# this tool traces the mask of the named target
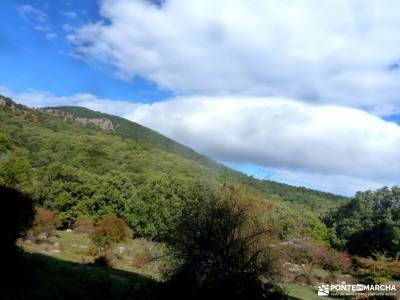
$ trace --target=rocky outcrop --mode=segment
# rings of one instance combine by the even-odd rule
[[[75,121],[84,125],[93,124],[101,128],[102,130],[107,131],[114,131],[114,127],[112,122],[109,119],[105,118],[74,118]]]
[[[37,109],[40,111],[56,117],[62,118],[64,121],[69,120],[74,120],[74,115],[68,112],[56,109]]]
[[[113,123],[108,119],[106,118],[87,118],[75,117],[72,113],[56,109],[39,109],[39,111],[43,112],[50,115],[61,118],[65,121],[73,121],[81,124],[86,125],[92,124],[100,128],[104,131],[109,132],[113,132],[115,131]]]

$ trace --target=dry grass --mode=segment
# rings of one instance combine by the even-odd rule
[[[119,243],[113,247],[112,252],[114,257],[113,264],[113,268],[128,271],[134,272],[157,279],[161,279],[160,271],[163,267],[163,259],[164,245],[143,239],[130,239],[123,243]],[[90,253],[91,245],[89,235],[72,232],[60,231],[56,231],[48,240],[38,243],[28,240],[18,242],[26,252],[43,254],[66,261],[82,263],[94,263],[95,256]]]

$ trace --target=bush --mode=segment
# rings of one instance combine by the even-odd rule
[[[352,266],[352,260],[348,253],[344,252],[337,251],[323,244],[317,243],[310,240],[303,240],[295,240],[290,243],[286,243],[281,247],[280,251],[288,256],[288,260],[292,261],[298,264],[310,264],[318,266],[324,269],[332,271],[336,271],[349,272]]]
[[[369,258],[360,257],[356,257],[355,259],[357,275],[363,282],[371,284],[378,284],[387,282],[392,279],[400,279],[400,261],[392,259],[387,257],[383,254],[375,253],[374,258],[368,257]]]
[[[60,224],[60,220],[57,212],[42,208],[41,209],[40,207],[36,209],[36,213],[35,217],[33,230],[32,232],[34,237],[39,237],[40,239],[43,235],[45,239],[46,238],[52,235],[56,229]]]
[[[252,203],[259,205],[259,202],[250,200],[252,197],[232,187],[224,187],[218,195],[210,194],[208,199],[189,203],[183,210],[182,216],[173,236],[170,237],[169,242],[173,255],[178,265],[174,270],[170,282],[173,293],[181,292],[183,297],[195,297],[202,298],[210,296],[227,299],[265,299],[265,295],[280,296],[280,290],[274,284],[274,279],[277,275],[272,252],[269,246],[269,242],[271,233],[265,222],[266,217],[260,218],[258,214],[253,214],[256,210]]]
[[[6,151],[10,149],[12,145],[12,141],[9,135],[8,135],[4,133],[0,132],[0,153],[6,152]]]
[[[98,248],[99,252],[104,252],[111,248],[114,244],[123,241],[132,236],[132,232],[124,220],[111,215],[107,215],[102,217],[99,224],[95,227],[90,236],[92,241],[94,245]]]
[[[151,262],[153,258],[154,258],[150,248],[148,247],[144,247],[144,248],[142,251],[142,252],[136,254],[133,259],[132,262],[132,266],[135,268],[140,269],[144,267],[149,263]]]
[[[80,216],[75,222],[73,226],[73,229],[75,233],[84,234],[90,234],[93,232],[94,228],[93,222],[92,221],[90,217],[86,216]]]

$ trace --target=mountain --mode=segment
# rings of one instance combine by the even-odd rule
[[[157,236],[169,230],[179,214],[182,203],[196,197],[196,193],[202,185],[212,188],[225,183],[237,184],[277,206],[284,217],[290,219],[310,218],[313,222],[319,222],[316,218],[330,209],[346,202],[348,198],[301,187],[296,187],[271,181],[256,179],[222,165],[169,138],[138,124],[122,118],[79,107],[52,107],[36,110],[20,105],[5,97],[0,97],[0,183],[18,188],[31,194],[40,205],[58,210],[65,226],[69,226],[79,215],[86,214],[96,219],[105,214],[115,214],[124,218],[139,236]]]

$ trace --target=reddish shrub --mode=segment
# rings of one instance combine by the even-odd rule
[[[75,233],[84,234],[89,234],[93,232],[94,228],[94,226],[92,220],[87,216],[80,216],[75,222],[73,226],[73,229]]]
[[[132,232],[124,220],[111,215],[103,216],[99,224],[94,229],[91,234],[91,238],[94,245],[102,251],[106,250],[116,243],[123,241],[132,236]]]
[[[139,269],[143,268],[146,265],[152,260],[153,256],[150,249],[146,247],[143,251],[135,256],[132,261],[132,266]]]
[[[60,225],[60,220],[57,212],[41,208],[40,207],[36,209],[35,219],[34,222],[33,235],[36,237],[43,235],[47,237],[53,234],[54,230]]]

